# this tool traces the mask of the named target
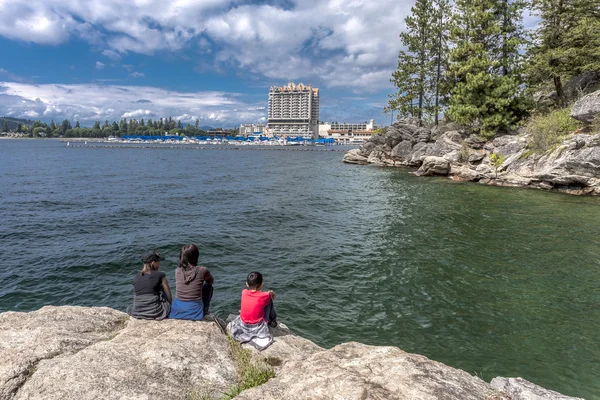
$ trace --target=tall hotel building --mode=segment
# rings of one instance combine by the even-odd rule
[[[300,136],[308,138],[316,138],[318,135],[319,111],[319,89],[308,85],[290,83],[286,86],[278,87],[272,86],[269,92],[268,115],[268,128],[271,134],[276,135]]]

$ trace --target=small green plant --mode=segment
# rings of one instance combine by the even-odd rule
[[[462,162],[467,162],[469,158],[469,148],[465,142],[464,140],[461,145],[461,147],[459,151],[459,161]]]
[[[253,360],[250,351],[242,347],[240,343],[236,341],[229,335],[228,340],[231,354],[238,374],[238,383],[230,388],[221,400],[228,400],[232,399],[238,395],[244,390],[264,384],[271,378],[275,376],[274,370],[264,362]]]
[[[542,114],[531,117],[526,129],[529,134],[528,148],[536,153],[542,153],[547,151],[556,145],[562,142],[565,136],[578,129],[581,125],[579,122],[569,117],[571,107],[553,111],[547,114]]]
[[[186,396],[186,400],[231,400],[247,389],[262,385],[275,375],[275,371],[265,362],[258,360],[253,360],[251,352],[243,347],[228,334],[228,341],[230,353],[236,369],[238,377],[237,383],[219,397],[215,398],[202,388],[196,388],[190,391]]]
[[[498,175],[498,170],[500,167],[504,162],[506,158],[505,155],[499,155],[496,153],[491,153],[489,157],[491,162],[492,167],[494,168],[495,174],[496,179]]]
[[[600,114],[597,114],[591,124],[590,127],[591,132],[595,134],[598,133],[600,133]]]

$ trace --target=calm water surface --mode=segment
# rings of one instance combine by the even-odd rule
[[[342,152],[320,151],[195,150],[123,148],[66,148],[57,141],[1,140],[0,145],[0,310],[30,311],[47,304],[61,305],[108,306],[124,310],[132,299],[131,278],[141,266],[138,259],[143,250],[155,248],[167,257],[161,266],[173,286],[178,250],[185,243],[199,244],[202,261],[217,279],[212,312],[224,316],[237,311],[247,272],[259,269],[265,276],[266,287],[276,290],[278,314],[294,331],[326,347],[353,340],[375,345],[393,345],[457,367],[488,380],[496,376],[519,376],[568,395],[600,399],[600,199],[575,197],[530,190],[495,188],[431,178],[416,178],[406,170],[342,164]]]

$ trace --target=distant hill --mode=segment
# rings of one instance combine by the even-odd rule
[[[35,121],[24,119],[15,118],[9,117],[0,117],[0,130],[1,132],[4,126],[4,121],[6,121],[8,126],[9,131],[10,130],[15,130],[19,124],[31,126],[34,122]]]
[[[199,126],[199,129],[205,131],[210,131],[215,129],[214,127],[208,126]]]

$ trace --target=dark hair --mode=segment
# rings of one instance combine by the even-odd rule
[[[263,278],[261,273],[257,272],[252,272],[248,275],[247,280],[247,284],[249,288],[249,289],[254,290],[258,289],[261,285],[263,282]]]
[[[191,244],[189,245],[184,245],[180,251],[179,262],[178,267],[185,269],[187,269],[198,265],[199,251],[196,245]]]

